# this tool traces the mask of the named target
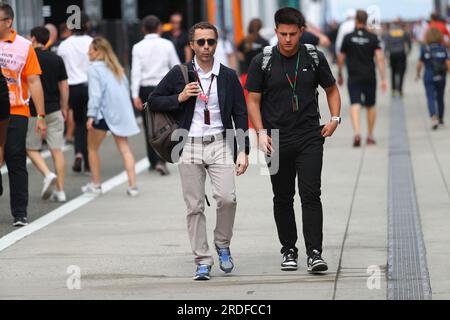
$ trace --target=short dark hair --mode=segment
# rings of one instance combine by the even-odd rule
[[[144,18],[142,22],[142,26],[146,33],[156,33],[161,24],[161,22],[159,18],[157,16],[153,15],[149,15]]]
[[[40,26],[33,28],[30,33],[31,37],[34,37],[39,44],[46,45],[48,42],[50,37],[50,33],[48,29],[44,27]]]
[[[275,24],[277,28],[281,24],[285,24],[292,25],[294,24],[301,28],[306,26],[305,18],[303,14],[298,10],[294,8],[290,7],[286,7],[279,9],[275,14]]]
[[[0,11],[3,11],[5,14],[6,18],[10,18],[10,19],[14,20],[14,11],[10,5],[6,3],[0,3]]]
[[[368,13],[366,11],[362,10],[357,10],[356,15],[356,22],[361,24],[366,25],[368,20]]]
[[[215,26],[208,22],[200,22],[191,27],[191,28],[189,31],[189,41],[193,41],[194,40],[195,32],[198,29],[209,29],[214,31],[216,40],[217,40],[219,36],[217,28]]]

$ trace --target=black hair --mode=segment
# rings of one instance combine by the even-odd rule
[[[153,15],[149,15],[144,18],[142,22],[142,25],[146,33],[156,33],[158,30],[161,24],[160,20],[157,16]]]
[[[368,20],[368,13],[366,11],[362,10],[357,10],[356,15],[356,22],[361,24],[366,25]]]
[[[193,41],[194,39],[195,31],[198,29],[209,29],[214,31],[216,39],[217,40],[219,36],[217,28],[215,26],[208,22],[200,22],[191,27],[191,28],[189,31],[189,41]]]
[[[296,25],[300,28],[307,26],[306,25],[305,18],[303,14],[298,10],[294,8],[290,7],[286,7],[279,9],[275,14],[275,24],[278,29],[279,24]]]
[[[33,28],[30,33],[31,37],[34,37],[39,44],[46,45],[49,40],[50,36],[50,33],[48,29],[44,27],[40,26]]]

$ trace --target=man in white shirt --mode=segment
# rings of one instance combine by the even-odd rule
[[[145,35],[144,39],[133,46],[132,53],[131,86],[134,107],[142,113],[145,128],[144,135],[148,130],[148,126],[143,109],[143,105],[158,84],[170,70],[171,68],[180,63],[176,50],[172,42],[161,37],[161,23],[158,17],[151,15],[144,18],[142,24],[143,31]],[[156,170],[163,175],[170,174],[164,161],[157,155],[146,139],[147,154],[150,164],[150,170]]]
[[[346,13],[346,21],[342,22],[339,28],[336,40],[336,45],[335,43],[337,57],[341,52],[341,48],[344,37],[348,34],[352,33],[355,29],[355,22],[356,10],[352,9],[349,9]]]
[[[72,169],[75,172],[82,172],[82,162],[84,159],[84,172],[90,171],[87,146],[87,130],[86,126],[87,118],[88,92],[88,81],[87,72],[89,64],[89,59],[88,55],[89,47],[93,40],[87,33],[89,29],[89,18],[84,14],[82,14],[81,21],[81,25],[79,29],[74,29],[73,34],[61,43],[57,52],[62,58],[66,67],[68,77],[69,91],[69,106],[73,111],[73,115],[76,127],[75,128],[74,143],[75,141],[75,160]]]

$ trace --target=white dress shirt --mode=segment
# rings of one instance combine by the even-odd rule
[[[63,58],[67,72],[69,85],[76,85],[86,83],[88,82],[88,78],[87,74],[89,65],[90,64],[88,55],[89,47],[93,40],[93,38],[87,35],[72,35],[65,40],[59,45],[58,49],[57,54]]]
[[[159,83],[170,70],[173,67],[181,63],[180,62],[176,50],[172,42],[166,39],[161,38],[158,34],[148,34],[139,42],[133,46],[132,53],[131,85],[132,95],[133,99],[139,97],[139,91],[140,87],[156,87]]]
[[[217,84],[220,68],[220,62],[216,59],[214,59],[214,64],[212,69],[210,72],[206,73],[200,68],[195,57],[194,59],[195,67],[198,73],[205,94],[207,94],[213,74],[215,75],[211,88],[208,104],[208,109],[210,113],[210,125],[205,125],[204,112],[205,103],[198,97],[196,101],[195,109],[193,118],[189,133],[189,137],[201,137],[215,135],[225,131],[221,118],[219,103]]]

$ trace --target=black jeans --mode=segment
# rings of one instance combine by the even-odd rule
[[[391,54],[390,56],[391,76],[392,86],[392,90],[396,90],[402,93],[404,76],[406,71],[407,61],[406,54],[404,53],[400,53],[398,54]]]
[[[28,124],[28,118],[21,116],[11,115],[9,123],[5,148],[5,162],[8,168],[8,172],[10,191],[10,206],[13,217],[27,217],[28,195],[28,175],[26,163],[26,139]]]
[[[148,159],[150,163],[152,168],[154,168],[157,163],[160,162],[164,162],[157,154],[153,149],[149,143],[147,137],[148,126],[147,121],[145,114],[145,113],[144,109],[141,113],[145,130],[144,131]],[[147,102],[149,96],[153,91],[156,87],[140,87],[139,94],[139,96],[142,102],[143,103]]]
[[[298,238],[294,208],[295,184],[296,177],[298,177],[298,185],[302,206],[303,234],[306,248],[306,252],[309,257],[314,249],[322,252],[323,230],[323,216],[321,198],[321,176],[323,156],[323,147],[324,139],[317,130],[305,135],[295,145],[280,147],[280,152],[279,169],[277,173],[271,176],[272,187],[274,196],[273,200],[274,210],[274,215],[280,242],[282,246],[281,253],[283,253],[289,249],[294,249],[297,253],[296,243]]]
[[[87,144],[87,129],[86,125],[87,121],[87,108],[89,99],[88,92],[88,88],[87,84],[81,84],[79,85],[73,85],[69,87],[69,103],[70,107],[73,111],[74,120],[75,124],[74,140],[75,148],[75,154],[81,153],[83,157],[85,169],[89,169],[88,151]]]

